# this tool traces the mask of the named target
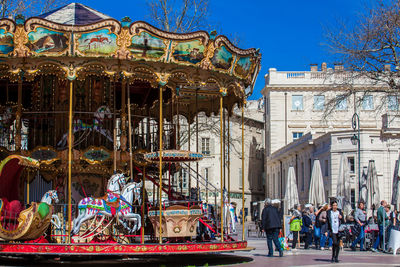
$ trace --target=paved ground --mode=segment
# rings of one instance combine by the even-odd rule
[[[233,255],[240,256],[246,256],[254,259],[250,262],[226,266],[239,266],[244,267],[249,266],[253,267],[260,266],[266,266],[270,267],[279,266],[329,266],[333,265],[338,266],[361,266],[365,267],[374,266],[400,266],[400,255],[394,256],[390,254],[367,252],[362,252],[358,251],[354,252],[348,249],[341,251],[339,255],[339,263],[331,263],[330,261],[332,252],[330,250],[325,251],[310,249],[309,250],[299,249],[294,252],[289,251],[284,253],[284,257],[280,258],[277,252],[274,252],[276,256],[272,258],[266,257],[267,249],[266,240],[262,239],[250,239],[248,242],[248,246],[256,248],[249,252],[237,252]]]

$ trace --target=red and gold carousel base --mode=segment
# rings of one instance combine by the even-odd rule
[[[223,242],[198,243],[150,244],[67,244],[42,244],[38,243],[34,244],[30,243],[17,244],[17,243],[0,244],[0,255],[22,255],[31,254],[54,255],[66,256],[81,255],[139,255],[162,254],[178,254],[186,253],[190,254],[224,252],[244,250],[248,250],[247,245],[247,241],[236,241],[232,242]]]

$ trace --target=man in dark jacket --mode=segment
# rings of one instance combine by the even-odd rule
[[[273,248],[272,241],[274,242],[275,246],[279,251],[279,256],[282,257],[283,255],[283,251],[280,244],[278,237],[281,226],[281,219],[279,215],[278,209],[272,205],[270,199],[265,199],[265,207],[262,212],[262,229],[266,232],[268,249],[269,250],[268,257],[273,257]]]

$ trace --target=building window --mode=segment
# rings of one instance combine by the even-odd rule
[[[324,177],[325,175],[326,177],[329,176],[329,164],[328,160],[325,160]]]
[[[355,161],[354,157],[348,157],[348,164],[350,173],[355,173]]]
[[[324,109],[325,100],[325,96],[321,95],[317,95],[315,96],[314,97],[314,104],[313,109],[319,111]]]
[[[292,133],[293,137],[293,141],[298,139],[303,136],[303,133],[301,132],[294,132]]]
[[[342,95],[340,95],[336,97],[336,110],[347,110],[347,100],[346,96]]]
[[[209,168],[205,168],[204,171],[204,177],[207,182],[209,181]]]
[[[292,110],[303,110],[303,95],[293,95],[292,98]]]
[[[242,180],[242,168],[239,168],[239,188],[241,189],[243,187]]]
[[[388,110],[396,111],[399,110],[399,98],[396,96],[390,95],[392,96],[388,96]]]
[[[355,189],[351,189],[351,201],[350,199],[351,203],[351,206],[354,211],[355,207]]]
[[[187,175],[188,177],[187,170],[188,169],[183,168],[182,171],[182,187],[183,189],[187,189],[188,185],[188,184],[187,181],[188,183]]]
[[[202,154],[206,155],[210,155],[210,138],[202,138],[201,141],[201,148]]]
[[[372,110],[374,109],[373,96],[371,95],[365,95],[362,100],[362,106],[363,110]]]

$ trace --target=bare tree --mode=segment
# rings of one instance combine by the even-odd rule
[[[0,14],[1,18],[9,17],[13,18],[16,14],[21,14],[27,17],[37,15],[48,11],[56,7],[68,2],[65,0],[0,0]]]
[[[360,14],[357,21],[351,26],[341,23],[337,29],[328,31],[328,44],[332,52],[336,54],[345,66],[344,70],[355,74],[349,78],[364,77],[377,84],[385,85],[387,93],[398,93],[400,84],[399,76],[400,64],[400,0],[380,1],[366,8],[366,11]]]
[[[151,22],[155,24],[158,27],[166,31],[172,32],[183,33],[207,28],[209,9],[208,0],[153,0],[148,2],[149,14]]]

